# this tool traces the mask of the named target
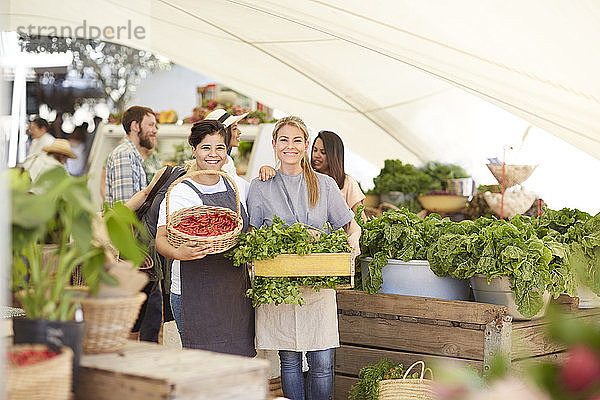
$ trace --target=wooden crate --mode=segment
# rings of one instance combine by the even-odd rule
[[[173,350],[154,343],[130,341],[122,352],[86,355],[81,358],[76,399],[95,400],[105,400],[126,399],[130,400],[177,399],[185,400],[190,399],[223,400],[227,399],[264,400],[268,398],[269,387],[268,372],[268,361],[264,360],[216,353],[199,350]]]
[[[337,293],[339,328],[341,347],[336,349],[335,364],[334,399],[346,399],[349,388],[357,382],[358,372],[365,365],[375,363],[384,358],[403,363],[405,367],[418,360],[423,360],[427,363],[448,360],[470,365],[485,375],[489,369],[492,358],[499,353],[509,355],[514,369],[522,369],[528,362],[561,358],[565,349],[547,340],[544,334],[545,320],[513,322],[507,311],[506,307],[490,304],[387,294],[370,295],[360,291],[342,290]],[[572,317],[600,322],[600,309],[579,310],[573,301],[560,297],[565,309],[570,309]]]
[[[314,253],[306,255],[286,254],[281,254],[272,259],[255,261],[251,265],[251,277],[259,276],[268,277],[292,277],[315,276],[349,276],[351,281],[351,287],[354,287],[354,277],[355,267],[353,253]]]

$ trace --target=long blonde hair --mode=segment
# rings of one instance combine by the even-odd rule
[[[310,163],[307,152],[305,152],[302,159],[300,161],[300,165],[302,169],[305,181],[306,181],[308,190],[309,204],[311,208],[315,207],[317,205],[319,198],[319,183],[315,172]],[[308,144],[309,138],[309,134],[305,124],[299,117],[293,116],[289,116],[281,119],[276,123],[272,136],[274,141],[276,141],[279,129],[286,125],[294,126],[295,127],[302,131],[305,140]]]

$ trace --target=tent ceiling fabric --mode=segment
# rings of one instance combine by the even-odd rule
[[[600,40],[600,3],[590,0],[573,3],[556,0],[535,0],[530,2],[465,0],[460,2],[434,1],[423,2],[384,0],[376,3],[351,0],[320,1],[196,0],[64,1],[12,0],[9,11],[10,30],[29,25],[79,25],[86,19],[88,26],[127,25],[127,19],[146,28],[147,36],[141,40],[122,38],[119,43],[150,50],[282,110],[301,116],[310,124],[338,131],[353,151],[379,166],[385,158],[399,158],[415,164],[428,160],[428,149],[436,143],[426,143],[403,125],[398,109],[454,87],[462,88],[519,116],[600,159],[600,57],[596,49]]]

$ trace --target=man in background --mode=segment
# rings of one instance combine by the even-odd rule
[[[31,140],[29,144],[26,158],[23,162],[24,169],[28,170],[31,166],[31,164],[35,156],[43,153],[43,148],[50,145],[54,142],[55,138],[49,133],[50,127],[47,121],[40,117],[38,117],[31,121],[27,133]]]
[[[146,157],[142,155],[155,148],[157,137],[157,126],[155,114],[149,107],[132,106],[123,113],[122,124],[126,134],[124,139],[110,154],[106,162],[105,195],[105,200],[110,204],[120,201],[125,202],[131,198],[137,192],[146,187],[148,182],[143,163]],[[162,321],[162,296],[157,281],[150,281],[143,291],[149,296],[142,306],[140,313],[132,331],[132,338],[137,338],[139,333],[139,339],[145,341],[158,342],[158,337]]]
[[[106,201],[110,204],[120,201],[125,202],[136,193],[147,186],[147,178],[143,166],[142,148],[150,150],[154,148],[156,143],[157,129],[156,118],[152,109],[139,106],[132,106],[123,113],[122,124],[126,134],[125,138],[110,154],[107,160],[105,185],[106,191]]]

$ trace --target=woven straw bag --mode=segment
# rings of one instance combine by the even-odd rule
[[[70,399],[72,384],[72,373],[73,353],[71,349],[67,347],[61,347],[61,353],[50,359],[31,365],[25,366],[9,367],[5,368],[5,399],[10,400],[65,400]],[[38,345],[23,344],[11,346],[9,350],[15,350],[19,351],[28,350],[44,350],[48,347],[44,345]]]
[[[425,363],[422,361],[417,361],[408,368],[402,379],[383,380],[379,382],[379,387],[378,400],[433,400],[433,396],[431,386],[431,380],[424,379],[424,375],[426,371],[429,371],[432,377],[432,372],[430,368],[425,368]],[[421,371],[420,378],[416,379],[407,378],[408,374],[417,365],[421,365]]]
[[[76,300],[81,306],[84,320],[87,325],[86,333],[84,338],[83,349],[84,353],[89,354],[115,352],[120,350],[126,345],[130,331],[134,324],[138,316],[142,304],[146,298],[146,294],[141,292],[134,296],[122,297],[105,298],[83,297]]]
[[[166,226],[168,242],[176,248],[189,241],[193,241],[202,244],[207,244],[211,245],[208,254],[216,254],[221,253],[231,248],[236,244],[243,227],[238,190],[236,185],[232,178],[225,173],[220,171],[206,170],[201,170],[192,172],[181,177],[174,181],[169,188],[166,195],[166,206],[167,222]],[[169,202],[171,190],[179,183],[185,179],[200,175],[220,175],[226,178],[232,183],[235,192],[236,200],[236,212],[224,207],[210,206],[203,205],[184,208],[169,214]],[[224,214],[232,218],[236,225],[235,229],[224,234],[216,236],[194,236],[186,234],[174,228],[177,225],[185,218],[191,216],[198,217],[202,215],[215,213]]]

